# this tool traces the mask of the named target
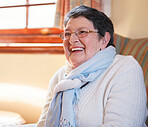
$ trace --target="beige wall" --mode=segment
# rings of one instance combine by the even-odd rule
[[[37,54],[0,54],[0,86],[7,86],[9,86],[4,88],[4,90],[0,87],[0,99],[6,98],[5,99],[1,102],[0,100],[0,110],[4,109],[7,110],[11,110],[20,113],[27,121],[28,122],[36,122],[41,112],[41,107],[43,103],[44,96],[41,95],[45,92],[42,90],[46,91],[48,87],[48,83],[51,77],[55,72],[56,70],[65,64],[65,57],[62,55]],[[121,35],[133,38],[148,37],[148,0],[112,0],[112,14],[111,18],[114,24],[115,30],[115,32]],[[12,93],[17,93],[15,92],[19,93],[13,98],[16,101],[20,100],[20,102],[10,104],[11,101],[7,103],[3,103],[6,102],[6,99],[12,99]],[[15,90],[16,86],[20,86],[18,90]],[[2,91],[4,95],[2,97],[1,95]],[[32,106],[36,104],[36,107]],[[10,97],[7,96],[9,93]],[[21,99],[24,98],[24,100]]]
[[[148,37],[148,0],[112,0],[112,14],[111,18],[114,24],[115,30],[115,32],[121,35],[128,37],[135,38]]]
[[[43,89],[47,89],[49,80],[56,70],[58,69],[65,64],[65,59],[64,55],[58,55],[40,54],[0,54],[0,84],[5,83],[9,84],[24,85],[30,85],[34,87],[38,87]]]

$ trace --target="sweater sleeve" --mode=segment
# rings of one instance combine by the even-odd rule
[[[36,125],[36,127],[44,127],[45,125],[45,123],[49,107],[50,107],[50,104],[52,100],[53,96],[52,97],[53,90],[56,84],[63,78],[64,72],[64,68],[60,68],[53,76],[50,80],[49,85],[49,87],[47,95],[44,106],[43,105],[42,114],[41,113],[40,117]]]
[[[136,61],[132,59],[132,61],[128,62],[126,62],[130,65],[126,65],[126,63],[124,63],[125,65],[123,66],[118,70],[119,72],[116,77],[113,81],[113,85],[111,89],[110,90],[104,112],[104,116],[103,123],[100,127],[146,127],[145,123],[146,117],[146,92],[144,82],[143,74],[142,70],[140,66]]]

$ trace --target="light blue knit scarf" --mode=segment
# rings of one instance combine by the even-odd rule
[[[113,61],[114,57],[116,53],[115,48],[111,46],[108,47],[103,50],[99,51],[97,54],[87,61],[71,71],[66,77],[55,86],[54,91],[55,96],[52,100],[50,106],[48,110],[47,116],[45,124],[45,127],[76,127],[76,123],[75,116],[74,108],[77,103],[79,100],[79,94],[78,94],[81,86],[82,86],[88,82],[92,82],[93,81],[101,75],[110,65]]]

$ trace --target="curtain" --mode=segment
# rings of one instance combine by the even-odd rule
[[[104,0],[57,0],[57,5],[56,9],[55,22],[54,26],[58,28],[63,29],[63,24],[65,15],[73,8],[76,6],[83,5],[84,5],[95,8],[99,10],[102,10],[101,5],[102,5],[102,1]]]

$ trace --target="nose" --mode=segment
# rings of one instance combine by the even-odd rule
[[[73,33],[72,31],[70,39],[69,38],[69,42],[72,44],[75,43],[79,41],[79,39],[74,31]]]

